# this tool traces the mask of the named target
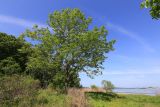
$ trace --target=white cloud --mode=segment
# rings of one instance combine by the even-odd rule
[[[117,31],[125,35],[126,36],[127,36],[132,39],[138,42],[143,48],[149,52],[155,52],[155,48],[154,50],[153,47],[150,46],[149,43],[146,42],[142,37],[135,33],[130,31],[129,30],[122,27],[118,25],[116,25],[112,23],[108,22],[107,25],[109,27],[112,29]]]
[[[34,22],[27,20],[15,17],[5,15],[1,14],[0,15],[0,23],[4,23],[16,25],[23,27],[26,27],[24,28],[29,27],[29,28],[34,27],[32,26],[36,24],[40,27],[48,27],[46,25],[36,22]]]
[[[110,22],[106,23],[106,25],[112,29],[117,31],[127,36],[136,41],[140,44],[141,44],[143,48],[149,52],[155,52],[155,50],[141,37],[139,35],[132,32],[120,26],[116,25],[112,23],[108,23]],[[31,21],[15,17],[11,16],[7,16],[7,15],[0,14],[0,23],[4,23],[16,25],[23,27],[27,28],[26,27],[32,28],[34,24],[35,25],[36,24],[40,26],[38,27],[47,27],[47,25],[36,22]],[[105,21],[99,20],[103,22]]]

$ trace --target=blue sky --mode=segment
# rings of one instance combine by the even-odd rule
[[[17,36],[24,32],[26,28],[31,28],[35,23],[45,28],[48,17],[48,14],[56,10],[60,10],[66,8],[80,8],[84,12],[87,17],[90,16],[93,18],[93,22],[91,26],[98,26],[105,25],[109,32],[108,40],[115,39],[118,41],[115,45],[115,51],[108,53],[108,58],[103,65],[104,65],[103,75],[97,76],[93,79],[91,79],[84,74],[81,74],[81,81],[82,85],[87,86],[94,84],[101,86],[101,80],[109,80],[113,82],[117,87],[142,87],[153,86],[160,87],[160,34],[160,21],[153,20],[150,16],[147,9],[140,9],[140,4],[141,0],[0,0],[0,32],[3,32]]]

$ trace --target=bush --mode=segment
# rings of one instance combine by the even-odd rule
[[[17,63],[16,62],[12,57],[9,57],[0,61],[0,75],[7,75],[20,74],[21,70],[20,65]]]
[[[86,95],[91,98],[97,100],[111,101],[111,100],[116,98],[120,98],[116,93],[110,92],[105,93],[103,92],[87,92]]]
[[[27,107],[32,105],[35,97],[37,94],[38,89],[39,85],[39,82],[38,81],[31,78],[32,77],[27,77],[16,75],[14,75],[9,77],[10,76],[1,77],[0,80],[0,105],[3,106],[17,106],[22,105],[19,107],[25,107],[25,106]]]

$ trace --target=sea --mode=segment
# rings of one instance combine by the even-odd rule
[[[112,90],[113,92],[121,94],[138,94],[147,95],[154,96],[159,94],[160,96],[160,88],[116,88]]]

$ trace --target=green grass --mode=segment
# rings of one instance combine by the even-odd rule
[[[87,94],[89,98],[90,99],[88,99],[91,106],[92,107],[160,107],[160,96],[154,96],[138,95],[118,95],[111,93],[87,93]]]
[[[70,98],[68,96],[64,94],[60,94],[51,89],[44,89],[46,90],[42,89],[44,90],[40,90],[38,95],[36,99],[37,100],[35,105],[33,106],[36,107],[70,107],[71,101],[70,103]]]

